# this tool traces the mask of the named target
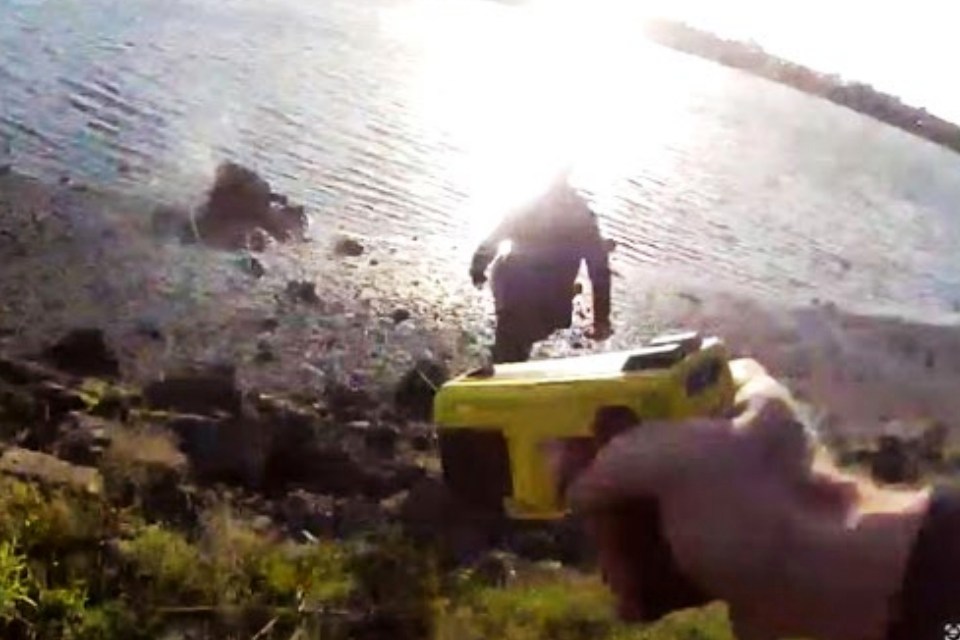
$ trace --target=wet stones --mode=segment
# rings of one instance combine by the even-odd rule
[[[354,238],[346,237],[342,237],[337,240],[334,246],[334,254],[341,257],[358,257],[364,254],[365,249],[364,245]]]
[[[295,302],[310,305],[319,305],[321,300],[316,290],[316,283],[304,280],[292,280],[287,283],[285,291],[287,297]]]
[[[115,378],[120,375],[119,361],[107,344],[102,331],[95,328],[82,328],[73,330],[44,352],[44,359],[59,370],[73,375],[94,377]]]
[[[230,366],[216,366],[192,372],[186,372],[151,383],[144,388],[143,395],[147,406],[154,409],[187,414],[206,415],[215,415],[222,413],[235,416],[240,414],[242,395],[236,383],[234,367]]]

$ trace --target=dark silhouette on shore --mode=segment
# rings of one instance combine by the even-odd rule
[[[659,19],[648,22],[646,35],[658,44],[742,70],[823,98],[856,111],[953,150],[960,151],[960,127],[928,112],[924,109],[904,104],[898,97],[879,91],[867,83],[846,81],[837,75],[820,73],[802,65],[785,60],[767,52],[756,44],[723,39],[719,36],[677,21]]]
[[[608,254],[614,245],[602,237],[595,215],[581,195],[568,182],[568,175],[564,171],[542,196],[532,203],[508,214],[500,225],[478,247],[473,257],[470,274],[474,284],[479,287],[486,283],[488,267],[492,266],[492,287],[496,304],[497,323],[493,359],[497,363],[526,361],[535,342],[545,339],[554,331],[571,326],[576,279],[582,261],[586,263],[593,290],[593,338],[603,340],[610,335],[610,272]],[[498,256],[498,248],[505,239],[512,243],[511,252]]]

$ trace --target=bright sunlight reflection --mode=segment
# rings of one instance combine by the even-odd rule
[[[501,3],[447,3],[442,0],[428,0],[382,15],[384,31],[418,48],[414,101],[428,126],[441,129],[463,152],[463,166],[457,168],[457,180],[470,199],[463,216],[474,237],[488,232],[507,208],[535,195],[561,166],[574,166],[574,180],[595,186],[616,179],[629,158],[635,161],[662,148],[662,134],[682,125],[668,101],[656,99],[650,88],[670,82],[670,70],[651,62],[651,46],[642,39],[643,13],[631,3],[542,0],[517,5]]]

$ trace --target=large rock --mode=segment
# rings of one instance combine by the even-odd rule
[[[5,450],[0,458],[0,474],[5,475],[51,487],[60,487],[87,493],[99,493],[103,486],[103,481],[97,469],[74,465],[47,454],[15,447]]]
[[[87,408],[87,403],[82,395],[76,391],[52,382],[45,382],[26,389],[33,400],[33,416],[28,420],[24,422],[25,430],[20,442],[24,446],[33,449],[48,450],[58,436],[60,422],[69,413],[83,410]]]
[[[110,442],[110,433],[111,423],[100,418],[81,413],[71,413],[58,427],[58,436],[52,447],[53,453],[59,458],[76,465],[95,467],[99,465]]]
[[[39,404],[43,407],[44,413],[48,420],[55,420],[67,413],[86,409],[88,404],[83,394],[78,391],[54,382],[44,382],[30,387],[30,391]]]
[[[406,418],[427,422],[432,419],[433,401],[437,391],[449,378],[449,373],[444,365],[438,362],[424,359],[417,362],[414,367],[403,376],[395,391],[395,402],[398,412]]]
[[[324,388],[324,400],[328,409],[335,420],[343,423],[366,420],[378,408],[375,400],[364,389],[340,383],[333,383]]]
[[[232,366],[220,366],[174,375],[152,383],[145,387],[143,395],[146,405],[154,409],[188,414],[205,415],[226,414],[236,416],[240,414],[242,406],[242,394],[236,383],[235,370]]]
[[[6,355],[0,355],[0,381],[15,385],[23,385],[53,381],[61,381],[65,378],[64,374],[37,362]]]
[[[267,460],[270,452],[269,433],[262,424],[245,417],[217,417],[194,415],[177,415],[167,420],[166,425],[178,438],[181,450],[188,456],[194,476],[201,482],[224,482],[259,489],[263,486]]]
[[[905,439],[892,435],[883,435],[878,438],[878,448],[871,461],[871,474],[877,481],[885,483],[908,483],[918,481],[920,473],[919,453],[915,444]]]
[[[116,378],[120,375],[119,361],[108,346],[100,329],[92,328],[84,328],[71,331],[58,342],[44,352],[44,357],[50,364],[60,370],[73,375],[82,376]]]
[[[468,508],[452,494],[440,478],[424,477],[411,486],[405,500],[399,509],[398,517],[406,534],[413,539],[431,543],[440,551],[444,559],[458,564],[475,561],[488,550],[497,546],[505,534],[507,524],[501,514],[491,511],[484,511]]]
[[[279,242],[305,238],[308,220],[303,207],[289,204],[284,197],[278,197],[272,193],[268,182],[252,170],[236,163],[226,162],[218,167],[214,184],[209,193],[208,198],[196,218],[196,226],[202,242],[214,247],[231,250],[263,245],[263,238],[258,236],[264,232]]]

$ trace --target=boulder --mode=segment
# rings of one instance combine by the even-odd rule
[[[120,374],[119,361],[108,346],[100,329],[92,328],[85,328],[72,331],[43,353],[44,359],[59,370],[77,376],[115,378]]]
[[[272,193],[268,182],[251,169],[232,162],[225,162],[218,167],[213,187],[209,190],[207,201],[201,208],[196,218],[196,224],[201,240],[206,244],[220,249],[235,250],[256,246],[263,251],[268,245],[263,237],[256,238],[253,234],[265,234],[274,240],[281,242],[304,238],[309,222],[303,207],[290,204],[285,197]]]
[[[324,399],[328,409],[335,420],[342,423],[366,420],[377,408],[377,404],[374,400],[364,389],[354,386],[338,383],[331,383],[324,389]]]
[[[72,413],[58,426],[58,436],[52,447],[53,453],[59,458],[73,464],[94,467],[99,465],[110,442],[110,423],[100,418],[81,413]]]
[[[394,398],[396,409],[403,417],[428,423],[432,418],[433,408],[433,401],[437,391],[449,378],[449,373],[444,365],[436,361],[424,359],[417,362],[414,367],[402,377],[395,391]]]
[[[13,387],[0,385],[0,416],[6,422],[12,422],[24,424],[31,424],[36,421],[44,421],[43,408],[27,390],[21,387]]]
[[[97,469],[74,465],[47,454],[20,448],[14,447],[4,451],[0,459],[0,474],[50,487],[60,487],[86,493],[99,493],[103,486],[103,480]]]
[[[65,378],[64,374],[37,362],[0,354],[0,381],[15,385],[25,385],[33,383],[40,383],[50,381],[63,381]]]
[[[64,386],[58,383],[49,381],[34,385],[30,389],[31,393],[43,409],[43,413],[48,420],[55,420],[72,411],[80,411],[87,408],[87,401],[81,392]]]
[[[498,545],[505,533],[506,524],[502,515],[493,511],[484,511],[466,508],[449,490],[439,478],[423,477],[410,486],[406,499],[399,509],[398,518],[406,534],[415,540],[429,543],[436,546],[446,560],[457,564],[475,561],[481,554]]]
[[[196,226],[201,239],[205,244],[231,250],[239,249],[245,246],[247,235],[256,228],[261,228],[269,213],[271,191],[268,183],[255,172],[241,165],[231,162],[224,162],[217,169],[213,186],[209,192],[207,200],[196,219]]]
[[[879,482],[888,483],[905,483],[914,482],[919,479],[920,470],[916,447],[911,447],[909,442],[899,437],[892,435],[885,435],[878,438],[878,448],[872,458],[870,467],[872,476]]]
[[[125,422],[129,419],[132,411],[142,405],[143,399],[139,394],[128,390],[113,388],[109,388],[101,394],[89,410],[90,414],[98,417]]]
[[[362,243],[355,239],[347,237],[343,237],[338,239],[334,246],[334,253],[339,256],[344,257],[359,257],[364,253],[365,249]]]
[[[240,414],[242,406],[242,395],[236,383],[235,370],[232,366],[226,365],[185,372],[148,384],[144,389],[143,395],[146,405],[152,409],[198,415],[211,415],[226,414],[236,416]]]
[[[87,404],[82,395],[78,392],[52,382],[45,382],[28,389],[33,399],[33,409],[34,415],[24,422],[26,428],[20,441],[22,445],[32,449],[48,450],[57,438],[58,434],[58,424],[65,415],[75,411],[81,411],[87,408]]]
[[[269,433],[262,424],[247,417],[188,415],[179,414],[168,419],[165,425],[177,436],[180,448],[188,457],[194,477],[201,482],[222,482],[241,485],[254,489],[262,489],[269,452]]]

